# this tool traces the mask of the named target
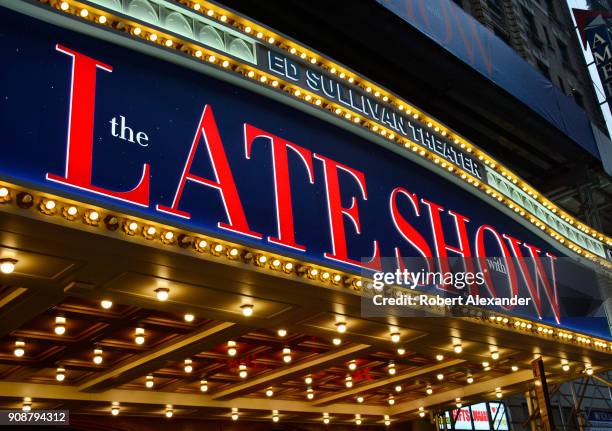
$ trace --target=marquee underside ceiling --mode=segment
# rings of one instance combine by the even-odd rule
[[[419,406],[429,413],[454,406],[458,397],[465,404],[495,398],[497,387],[505,396],[525,391],[533,378],[530,362],[542,354],[552,384],[582,376],[588,363],[596,373],[612,367],[608,353],[530,334],[519,335],[506,326],[459,318],[361,318],[359,292],[342,286],[320,285],[253,270],[252,266],[216,261],[127,240],[120,240],[4,211],[0,217],[0,250],[19,256],[15,273],[0,276],[0,408],[21,408],[24,397],[31,397],[34,408],[67,408],[72,414],[109,415],[112,402],[119,402],[122,416],[163,417],[167,403],[172,405],[175,419],[231,420],[232,408],[238,408],[239,420],[270,421],[276,409],[281,421],[321,423],[324,412],[336,423],[353,424],[358,411],[366,425],[382,425],[386,414],[395,422],[417,418]],[[66,318],[66,333],[57,336],[54,329],[58,315]],[[156,299],[155,288],[169,288],[169,300],[162,302]],[[135,344],[135,329],[145,329],[145,343]],[[23,357],[14,355],[15,341],[25,341]],[[253,305],[253,316],[245,317],[240,308],[245,304]],[[102,349],[103,362],[99,364],[93,362],[94,349]],[[236,342],[237,355],[228,355],[229,340]],[[56,381],[57,368],[65,369],[65,381]],[[110,309],[101,308],[100,301],[108,298],[114,303]],[[337,322],[347,323],[346,333],[337,333]],[[393,331],[402,334],[398,344],[389,339]],[[284,348],[290,348],[291,362],[283,361]],[[153,375],[154,388],[146,389],[147,375]],[[185,359],[191,359],[193,371],[185,372]],[[239,377],[240,365],[246,365],[247,377]],[[186,312],[196,316],[192,322],[184,321]],[[561,370],[564,360],[571,366],[568,372]],[[469,373],[475,379],[471,385],[465,382]],[[499,360],[491,359],[492,351],[499,352]],[[285,337],[278,336],[279,328],[288,331]],[[207,393],[201,391],[202,380],[206,380]],[[453,351],[459,341],[462,353]],[[349,375],[354,385],[346,387]],[[306,398],[311,387],[313,399]],[[392,362],[396,373],[388,371]],[[355,370],[348,367],[355,360]],[[434,393],[426,394],[429,385]]]

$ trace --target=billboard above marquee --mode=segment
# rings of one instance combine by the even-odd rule
[[[601,304],[594,273],[582,272],[587,288],[564,276],[557,262],[564,254],[486,201],[433,171],[350,132],[280,102],[229,83],[0,8],[5,27],[0,37],[2,56],[8,64],[19,64],[20,68],[3,68],[0,74],[0,134],[4,151],[0,166],[1,180],[124,211],[133,215],[341,269],[369,275],[387,269],[387,261],[399,268],[418,256],[440,257],[441,266],[447,257],[517,259],[530,264],[518,265],[510,287],[522,296],[538,300],[520,311],[492,306],[500,311],[609,337],[604,319],[572,320],[571,315],[577,293],[584,295],[589,311]],[[483,298],[497,295],[494,285],[475,288]],[[434,283],[429,290],[455,293],[452,286]]]
[[[525,104],[595,157],[602,160],[591,127],[591,123],[585,111],[559,89],[548,79],[526,61],[501,39],[453,2],[449,0],[376,0],[382,5],[411,25],[478,72]]]

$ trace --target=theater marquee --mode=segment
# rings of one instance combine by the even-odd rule
[[[3,10],[2,54],[4,61],[28,65],[23,68],[1,69],[0,129],[4,151],[0,173],[6,187],[43,193],[35,206],[45,214],[77,219],[71,209],[45,207],[45,193],[126,213],[121,229],[127,234],[183,246],[181,236],[131,226],[129,216],[287,257],[293,262],[307,262],[328,270],[310,271],[307,266],[283,267],[288,271],[327,283],[342,283],[361,288],[375,271],[386,269],[386,257],[400,270],[412,256],[439,257],[442,270],[446,258],[486,259],[496,256],[505,280],[471,291],[484,297],[505,296],[508,292],[532,299],[530,308],[515,315],[593,333],[592,326],[565,322],[561,311],[572,300],[557,268],[557,259],[574,251],[600,267],[607,267],[604,244],[609,239],[561,214],[559,210],[478,149],[433,120],[372,87],[356,88],[347,72],[318,69],[301,56],[280,53],[278,48],[264,48],[256,41],[250,62],[261,68],[258,76],[234,55],[205,53],[174,35],[165,36],[131,23],[130,46],[138,46],[141,33],[149,45],[163,44],[164,50],[179,47],[180,61],[198,61],[198,67],[182,67],[115,44]],[[283,92],[256,94],[252,85],[227,78],[233,73],[274,91],[284,84]],[[325,115],[341,115],[348,125],[310,115],[315,107],[326,108]],[[120,223],[89,217],[85,211],[84,222],[96,226],[103,222],[110,229],[118,229]],[[377,145],[381,138],[398,145],[400,152]],[[248,258],[263,267],[268,257],[254,254]],[[33,207],[18,194],[14,201],[23,208]],[[105,25],[110,18],[99,14],[94,25]],[[492,305],[494,309],[514,314],[511,307]],[[286,105],[297,97],[309,106]],[[439,285],[433,288],[453,292],[453,286]],[[188,247],[208,247],[192,241]]]

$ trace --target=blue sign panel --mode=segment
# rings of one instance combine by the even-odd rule
[[[0,70],[0,178],[176,226],[345,270],[381,272],[385,256],[400,264],[403,257],[427,256],[479,258],[501,256],[505,263],[492,260],[494,268],[508,279],[505,285],[478,287],[476,293],[485,298],[504,295],[514,287],[518,295],[533,300],[528,307],[503,311],[607,336],[605,320],[571,318],[586,313],[576,308],[578,296],[589,311],[598,304],[594,275],[556,267],[556,257],[562,253],[484,201],[433,172],[345,130],[273,100],[211,77],[0,8],[0,50],[5,65]],[[535,263],[509,268],[509,259],[525,257]],[[452,291],[453,287],[435,285],[429,289]]]
[[[462,10],[459,6],[448,0],[376,0],[381,4],[406,21],[474,69],[527,105],[554,126],[595,157],[601,159],[588,117],[582,109],[491,31]]]

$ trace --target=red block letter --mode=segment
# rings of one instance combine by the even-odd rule
[[[310,184],[314,183],[313,169],[311,151],[303,148],[295,144],[269,133],[263,131],[246,123],[245,126],[245,152],[247,159],[250,159],[253,140],[259,137],[268,139],[272,145],[272,151],[277,219],[278,233],[278,238],[268,237],[269,242],[274,243],[302,251],[307,250],[304,246],[297,244],[295,240],[295,233],[289,170],[288,161],[288,149],[290,149],[298,155],[305,166],[309,176]]]
[[[420,209],[417,194],[412,194],[403,188],[398,187],[393,190],[390,196],[390,208],[392,220],[397,230],[405,240],[409,242],[422,256],[428,258],[427,261],[430,271],[431,269],[430,258],[433,256],[430,248],[424,237],[405,219],[399,211],[397,203],[397,199],[402,195],[408,198],[414,209],[417,217],[420,217]],[[395,253],[399,269],[403,271],[405,268],[401,258],[399,247],[395,247]]]
[[[444,208],[432,202],[422,199],[420,200],[429,207],[431,223],[435,246],[436,254],[440,263],[440,272],[445,273],[450,272],[450,268],[449,264],[447,250],[456,253],[464,258],[466,272],[473,272],[473,265],[471,259],[471,254],[466,225],[470,220],[466,217],[461,215],[450,210],[447,212],[453,217],[459,242],[459,247],[455,247],[448,244],[445,239],[440,213],[444,211]],[[445,285],[439,286],[446,290],[451,290]]]
[[[530,295],[533,300],[539,317],[542,317],[542,303],[540,293],[540,279],[544,286],[544,290],[552,309],[556,322],[560,324],[560,311],[557,290],[554,264],[556,257],[547,253],[551,263],[552,279],[551,283],[544,269],[539,255],[541,250],[533,246],[523,242],[524,247],[528,249],[530,256],[534,263],[535,275],[535,281],[532,277],[525,258],[519,246],[522,242],[508,235],[503,235],[505,239],[509,242],[514,255],[518,260],[521,273],[526,284]]]
[[[191,213],[179,210],[178,206],[186,184],[187,180],[215,189],[219,191],[224,204],[229,224],[218,222],[218,227],[234,232],[260,239],[262,235],[250,229],[239,197],[233,177],[211,108],[206,104],[199,124],[196,130],[194,137],[173,202],[171,207],[157,205],[157,210],[163,212],[188,219],[192,218]],[[201,136],[203,136],[213,168],[215,175],[214,181],[191,173],[191,168]]]
[[[510,284],[511,296],[516,296],[518,293],[518,283],[516,269],[513,259],[508,250],[499,233],[492,227],[487,225],[483,225],[477,231],[475,240],[476,246],[476,254],[480,268],[484,275],[485,283],[489,292],[494,299],[498,297],[497,291],[494,285],[488,268],[484,237],[485,233],[488,232],[495,238],[502,252],[508,273],[507,276]],[[514,306],[503,306],[501,307],[510,310]],[[473,291],[472,294],[478,293]]]
[[[324,257],[359,267],[381,270],[381,265],[378,241],[374,240],[374,249],[373,256],[369,262],[363,263],[349,258],[347,249],[345,229],[343,216],[346,216],[353,224],[357,233],[360,234],[361,230],[357,202],[356,198],[352,196],[351,206],[348,208],[342,207],[339,181],[338,174],[339,169],[351,175],[357,182],[359,186],[364,200],[367,200],[367,195],[365,179],[363,173],[318,154],[313,156],[323,162],[326,186],[326,193],[332,241],[332,253],[324,253]]]
[[[56,50],[72,57],[72,75],[68,132],[66,167],[64,177],[49,173],[45,176],[48,180],[145,207],[149,206],[149,164],[144,164],[142,175],[138,185],[130,191],[120,192],[110,190],[92,185],[92,164],[96,74],[98,68],[112,73],[112,67],[104,64],[94,59],[64,47],[58,44]]]

